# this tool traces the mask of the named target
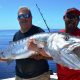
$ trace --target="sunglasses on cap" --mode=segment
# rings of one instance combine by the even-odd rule
[[[66,14],[66,17],[70,19],[75,19],[75,18],[79,19],[79,16],[77,15],[71,14],[67,13],[69,14]]]
[[[18,19],[26,19],[32,16],[31,15],[30,13],[27,14],[22,14],[18,15]]]

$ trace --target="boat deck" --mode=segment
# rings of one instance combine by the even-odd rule
[[[58,80],[57,74],[56,73],[52,73],[54,74],[50,75],[51,80]],[[15,77],[11,77],[13,78],[1,79],[0,80],[15,80]]]

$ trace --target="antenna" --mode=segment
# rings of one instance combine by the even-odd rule
[[[35,3],[37,8],[39,12],[42,17],[43,20],[49,32],[50,32],[50,30],[47,24],[45,19],[44,19],[43,15],[40,10],[40,9],[37,4],[35,1]]]

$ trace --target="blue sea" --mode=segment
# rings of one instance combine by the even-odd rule
[[[13,77],[15,76],[15,61],[9,63],[7,62],[0,62],[0,79],[3,79]],[[18,31],[16,30],[0,30],[0,50],[5,50],[9,44],[12,40],[13,39],[13,35],[16,34],[14,33]],[[48,61],[50,70],[53,70],[51,71],[56,72],[56,66],[55,62],[54,62],[51,60]],[[51,30],[51,32],[57,32],[60,30],[58,29],[55,29]],[[47,32],[48,32],[48,30],[44,30]]]

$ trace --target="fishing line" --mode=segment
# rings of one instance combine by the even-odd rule
[[[36,1],[35,4],[43,20],[49,32],[50,32],[50,30],[47,24],[45,19],[44,19],[43,15],[40,10],[40,9],[37,4]],[[34,0],[34,1],[35,1],[35,0]]]

